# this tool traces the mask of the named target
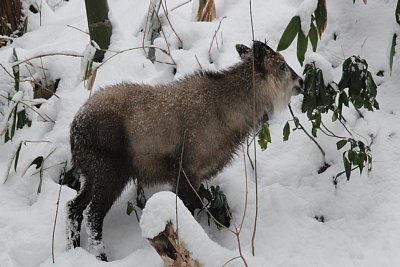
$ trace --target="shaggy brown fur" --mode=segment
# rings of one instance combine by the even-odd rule
[[[183,79],[172,83],[156,86],[133,84],[119,84],[111,86],[95,94],[78,112],[71,126],[71,149],[74,163],[84,176],[83,185],[77,196],[68,203],[68,235],[71,246],[80,246],[80,231],[83,211],[87,208],[88,230],[91,247],[99,258],[106,260],[102,239],[102,228],[104,217],[130,179],[135,178],[143,185],[150,185],[160,183],[169,183],[175,187],[179,171],[181,153],[183,145],[182,166],[194,187],[198,188],[202,180],[211,178],[230,162],[237,148],[266,112],[270,116],[277,110],[285,108],[293,95],[298,94],[302,80],[285,62],[282,56],[261,42],[254,42],[253,50],[243,45],[235,46],[243,61],[222,72],[198,72]],[[183,177],[178,186],[178,194],[188,208],[193,212],[196,197]],[[253,53],[254,55],[255,82],[253,85]]]

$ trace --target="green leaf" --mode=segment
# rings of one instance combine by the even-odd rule
[[[17,166],[19,158],[20,151],[22,147],[22,143],[21,141],[16,152],[15,156],[14,167],[14,171],[16,171]]]
[[[347,140],[341,140],[336,143],[337,147],[337,150],[339,150],[344,147],[347,143]]]
[[[389,59],[390,67],[390,73],[391,75],[393,64],[393,58],[396,52],[395,51],[397,36],[397,35],[395,32],[393,35],[391,47]],[[399,6],[400,0],[399,0],[398,4],[398,8]],[[400,16],[400,14],[397,14],[396,12],[396,14]],[[400,13],[400,10],[399,11]]]
[[[297,46],[297,57],[302,67],[305,58],[305,54],[307,50],[308,42],[308,40],[301,29],[300,29],[298,33]]]
[[[315,16],[316,24],[318,32],[320,39],[322,34],[326,28],[327,22],[327,13],[326,0],[318,0],[317,8],[315,11]]]
[[[338,114],[336,110],[333,112],[332,118],[332,122],[335,122],[338,118]]]
[[[368,171],[371,171],[372,169],[372,156],[371,155],[367,155],[368,163]]]
[[[345,156],[345,154],[343,154],[343,159],[345,170],[347,180],[351,179],[350,178],[351,172],[351,164],[347,159]]]
[[[290,133],[290,127],[289,122],[287,122],[284,127],[283,132],[283,141],[287,141],[289,137]]]
[[[130,215],[134,210],[135,209],[133,203],[131,202],[127,202],[127,209],[126,211],[127,215]]]
[[[17,115],[17,110],[18,104],[16,104],[13,111],[13,118],[10,134],[10,140],[14,137],[16,129]]]
[[[299,16],[294,16],[291,20],[284,31],[278,44],[278,46],[277,51],[281,51],[287,49],[291,44],[299,31],[301,31],[301,27],[300,18]]]
[[[316,128],[313,122],[312,133],[312,135],[315,137],[317,137],[317,126]]]
[[[24,109],[17,114],[17,129],[21,129],[26,125],[31,126],[32,121],[27,117],[26,112]]]
[[[308,37],[309,37],[312,47],[314,52],[316,52],[318,43],[318,35],[316,27],[313,22],[312,24],[311,22],[311,26]]]
[[[15,83],[14,87],[16,92],[20,91],[19,90],[19,81],[20,77],[19,73],[20,73],[19,69],[19,65],[17,65],[12,68],[13,70],[14,79]],[[14,62],[17,61],[18,61],[17,52],[16,54],[16,50],[14,47],[13,52],[13,56]]]
[[[37,169],[41,168],[44,161],[44,160],[43,156],[39,156],[33,160],[30,164],[28,168],[33,165],[37,165],[34,167]]]

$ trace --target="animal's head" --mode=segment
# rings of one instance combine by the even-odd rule
[[[237,44],[236,49],[243,61],[248,61],[252,62],[254,54],[254,66],[256,77],[262,81],[265,81],[266,90],[267,90],[274,104],[281,107],[286,105],[290,102],[290,97],[299,94],[303,85],[303,81],[285,61],[284,57],[278,52],[276,52],[266,44],[258,41],[254,41],[252,49],[242,44]]]

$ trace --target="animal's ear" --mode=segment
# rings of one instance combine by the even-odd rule
[[[243,59],[250,53],[251,49],[248,47],[242,44],[236,44],[236,49],[239,54],[239,56]]]
[[[265,62],[267,57],[268,57],[270,50],[269,52],[268,48],[270,49],[267,45],[263,43],[258,41],[254,41],[253,46],[253,51],[255,66],[257,72],[262,73],[266,73],[266,66]]]

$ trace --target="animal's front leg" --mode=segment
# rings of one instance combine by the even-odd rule
[[[196,207],[196,203],[198,202],[198,198],[196,193],[199,187],[200,183],[198,178],[192,175],[184,173],[181,173],[178,186],[178,195],[185,205],[194,216],[194,211]]]

